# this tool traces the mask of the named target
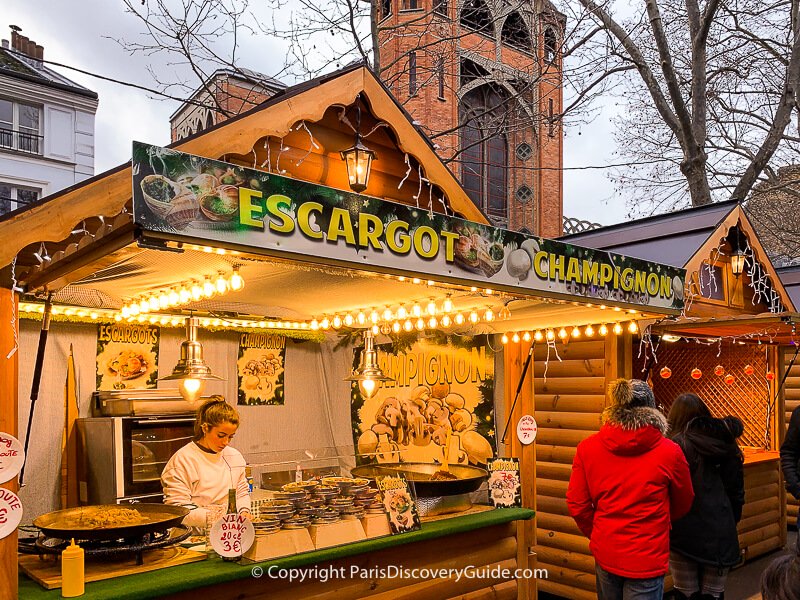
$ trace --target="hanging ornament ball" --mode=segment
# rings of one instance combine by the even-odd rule
[[[716,376],[720,376],[724,375],[725,371],[724,367],[721,365],[717,365],[714,369],[714,373]]]
[[[696,380],[700,379],[702,376],[702,372],[699,368],[695,367],[690,373],[691,377]]]
[[[670,368],[668,367],[663,367],[660,371],[660,375],[662,378],[667,379],[671,376],[672,372]]]
[[[724,378],[724,382],[729,385],[733,384],[735,377],[731,374],[727,374]]]
[[[746,364],[744,368],[744,373],[749,376],[754,374],[755,370],[753,366],[749,364]]]
[[[775,373],[772,371],[767,371],[766,375],[765,376],[768,381],[773,381],[775,378]]]

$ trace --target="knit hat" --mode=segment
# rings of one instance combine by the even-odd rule
[[[619,407],[626,407],[630,408],[641,407],[656,408],[656,401],[652,390],[646,382],[638,379],[618,379],[611,383],[609,387],[609,394],[612,404]]]

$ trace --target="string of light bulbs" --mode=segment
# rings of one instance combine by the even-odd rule
[[[206,276],[203,280],[195,279],[184,282],[162,290],[139,296],[125,303],[119,311],[123,318],[135,317],[141,314],[147,314],[187,305],[193,302],[210,299],[228,292],[241,290],[244,286],[244,280],[240,274],[238,267],[234,267],[231,275],[227,278],[221,271],[214,280],[211,276]]]
[[[537,342],[553,342],[557,339],[564,341],[568,339],[577,339],[582,337],[591,338],[597,334],[603,338],[611,332],[620,336],[626,328],[632,335],[639,331],[637,321],[631,320],[625,329],[620,321],[612,324],[601,324],[596,326],[590,325],[583,326],[562,327],[557,330],[553,328],[540,329],[529,331],[518,331],[503,333],[500,341],[505,345],[510,342],[517,343],[521,341],[530,342],[532,339]]]

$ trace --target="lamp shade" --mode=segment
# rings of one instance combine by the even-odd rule
[[[355,145],[345,150],[341,151],[341,157],[345,162],[347,170],[349,186],[356,192],[362,192],[367,188],[371,169],[371,161],[377,157],[376,153],[365,146],[357,134]]]
[[[198,318],[189,316],[186,320],[186,340],[182,342],[180,352],[180,359],[169,376],[160,378],[160,380],[182,380],[178,390],[187,401],[197,400],[202,394],[207,380],[224,380],[223,378],[213,375],[210,368],[206,363],[203,357],[203,347],[197,340],[197,334]]]
[[[731,269],[734,276],[739,276],[744,272],[745,255],[743,251],[738,248],[731,256]]]
[[[353,373],[350,377],[344,379],[347,381],[357,381],[362,395],[367,398],[370,398],[374,395],[384,382],[394,381],[393,378],[385,376],[378,364],[377,357],[377,352],[374,347],[374,336],[371,330],[364,330],[364,337],[365,346],[362,352],[360,365]]]

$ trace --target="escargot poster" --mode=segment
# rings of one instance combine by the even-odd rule
[[[96,382],[97,390],[115,390],[153,388],[157,387],[160,327],[151,325],[123,323],[100,323],[98,327],[96,363]]]
[[[351,389],[353,431],[358,463],[383,462],[412,462],[441,463],[449,440],[449,464],[485,465],[495,454],[494,389],[494,355],[485,336],[466,337],[442,336],[437,338],[419,339],[404,347],[388,345],[378,346],[378,361],[383,373],[394,380],[383,385],[372,398],[365,398],[355,382]]]
[[[286,340],[285,336],[263,333],[243,333],[240,337],[237,363],[238,381],[238,405],[284,405],[284,379]]]

